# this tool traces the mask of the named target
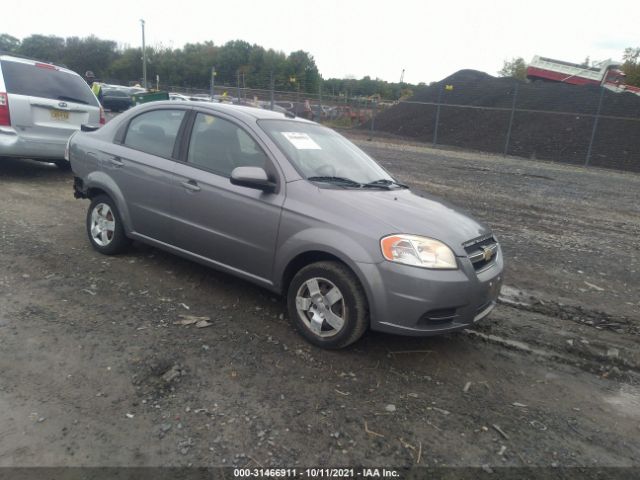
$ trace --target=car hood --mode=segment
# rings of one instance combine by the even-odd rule
[[[364,191],[349,189],[317,188],[321,203],[326,211],[338,212],[345,221],[355,223],[364,229],[371,235],[380,238],[388,234],[399,233],[421,235],[440,240],[449,246],[457,256],[467,256],[462,243],[492,233],[488,227],[470,217],[461,210],[441,200],[426,194],[417,194],[407,189],[381,190],[368,190]]]

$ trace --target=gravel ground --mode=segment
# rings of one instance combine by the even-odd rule
[[[638,466],[640,455],[640,335],[639,294],[640,175],[378,142],[359,142],[401,180],[461,206],[494,228],[503,245],[507,263],[506,284],[498,309],[473,331],[440,337],[414,339],[371,333],[348,350],[326,352],[306,344],[289,325],[284,301],[255,286],[138,243],[123,255],[105,258],[91,249],[83,225],[88,202],[72,199],[72,176],[44,163],[3,159],[0,169],[0,466],[183,466],[397,465]],[[176,325],[186,315],[210,317],[211,326]]]

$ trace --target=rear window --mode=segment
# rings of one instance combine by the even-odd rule
[[[34,65],[4,60],[0,62],[7,93],[51,99],[84,104],[98,106],[97,100],[84,80],[78,76],[52,68],[40,67]]]

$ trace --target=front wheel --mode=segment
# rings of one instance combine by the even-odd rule
[[[360,282],[353,272],[340,262],[324,261],[311,264],[301,269],[293,278],[288,289],[288,307],[289,315],[300,333],[310,342],[323,348],[332,349],[343,348],[357,341],[365,332],[369,324],[367,300]]]
[[[112,199],[105,195],[98,195],[92,199],[87,213],[86,224],[89,239],[94,249],[106,255],[111,255],[119,253],[125,250],[130,241],[125,234],[120,215]]]

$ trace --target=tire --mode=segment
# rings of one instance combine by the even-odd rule
[[[362,337],[369,325],[369,316],[367,300],[361,284],[353,272],[342,263],[331,261],[323,261],[308,265],[296,273],[288,288],[287,300],[289,316],[301,335],[314,345],[328,349],[340,349],[352,344]]]
[[[91,203],[87,212],[86,223],[87,232],[90,242],[95,250],[106,255],[112,255],[123,252],[131,241],[125,235],[120,215],[112,199],[106,195],[98,195],[92,199]]]

